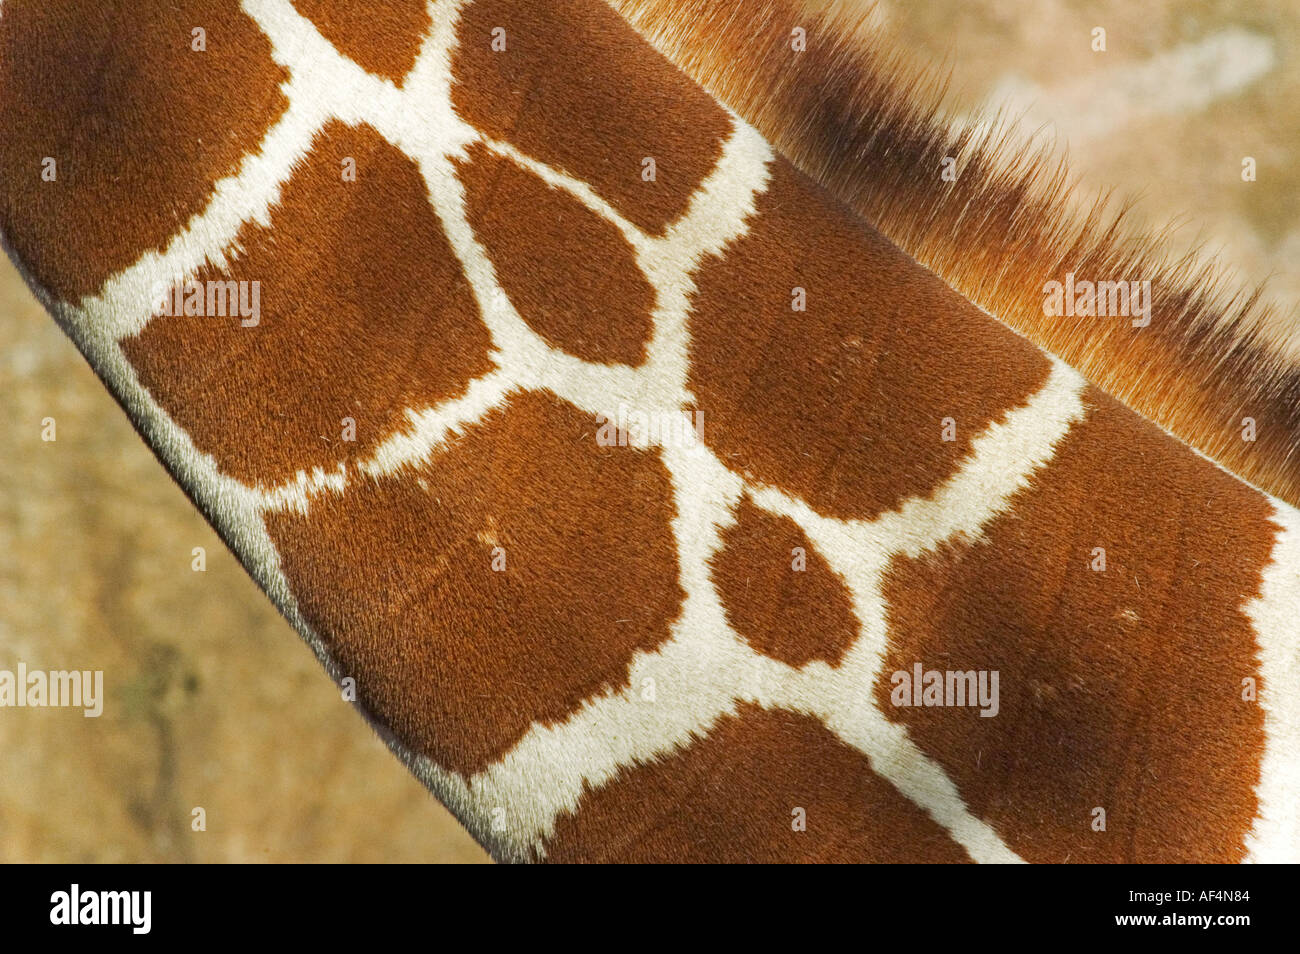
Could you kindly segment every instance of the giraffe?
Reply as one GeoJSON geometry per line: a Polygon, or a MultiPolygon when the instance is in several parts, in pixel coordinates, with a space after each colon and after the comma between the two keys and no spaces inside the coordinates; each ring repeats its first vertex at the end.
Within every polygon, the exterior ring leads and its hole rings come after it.
{"type": "Polygon", "coordinates": [[[756,127],[679,73],[608,6],[594,0],[393,2],[362,12],[328,0],[213,0],[140,13],[8,0],[0,7],[1,232],[8,252],[162,460],[398,756],[499,860],[1293,860],[1298,849],[1300,514],[1180,442],[960,296],[792,164],[756,127]],[[893,676],[947,668],[1000,675],[998,712],[899,703],[893,676]],[[208,314],[209,291],[258,287],[258,314],[208,314]],[[693,427],[653,430],[636,422],[686,416],[693,427]],[[64,63],[94,55],[104,68],[87,77],[64,63]]]}
{"type": "Polygon", "coordinates": [[[1300,371],[1296,363],[1298,317],[1269,305],[1262,287],[1240,288],[1215,266],[1192,255],[1161,254],[1163,231],[1127,227],[1128,205],[1110,209],[1104,195],[1081,202],[1063,159],[1025,145],[1005,116],[983,121],[949,114],[937,76],[911,64],[872,30],[872,12],[823,11],[818,0],[772,0],[757,7],[742,0],[617,0],[619,10],[682,68],[748,119],[797,164],[963,294],[1194,448],[1292,505],[1300,504],[1300,371]],[[1043,312],[1043,283],[1062,280],[1071,267],[1078,273],[1143,274],[1161,289],[1143,335],[1135,336],[1120,322],[1069,321],[1043,312]],[[817,40],[792,56],[790,23],[817,40]],[[942,168],[948,162],[961,173],[940,182],[914,170],[942,168]],[[1255,441],[1243,441],[1239,433],[1245,416],[1262,425],[1255,441]]]}

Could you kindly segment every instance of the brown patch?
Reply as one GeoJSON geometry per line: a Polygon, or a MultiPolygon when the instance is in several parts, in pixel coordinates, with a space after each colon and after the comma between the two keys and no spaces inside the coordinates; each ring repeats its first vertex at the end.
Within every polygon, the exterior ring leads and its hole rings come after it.
{"type": "Polygon", "coordinates": [[[587,182],[628,219],[647,231],[660,232],[686,210],[691,196],[721,156],[721,141],[730,133],[731,121],[717,104],[645,42],[605,4],[583,0],[551,0],[543,5],[528,0],[480,0],[465,10],[459,30],[460,42],[454,61],[453,99],[457,112],[486,135],[508,141],[527,154],[587,182]],[[658,178],[653,182],[642,181],[642,164],[645,157],[655,158],[658,178]],[[506,30],[506,51],[492,51],[493,29],[506,30]]]}
{"type": "Polygon", "coordinates": [[[289,76],[272,62],[269,42],[234,0],[199,0],[186,4],[52,0],[5,0],[0,27],[0,225],[21,264],[56,298],[73,301],[97,292],[104,282],[151,250],[161,250],[207,204],[215,182],[234,173],[288,106],[278,87],[289,76]],[[191,30],[198,24],[207,30],[207,52],[191,52],[191,30]],[[41,180],[46,156],[57,161],[57,181],[41,180]]]}
{"type": "Polygon", "coordinates": [[[868,758],[829,732],[816,718],[800,714],[741,704],[735,714],[722,718],[706,737],[667,758],[622,770],[612,782],[583,796],[575,813],[560,819],[545,852],[550,861],[761,863],[824,862],[884,863],[969,861],[967,854],[930,817],[872,771],[868,758]],[[805,809],[806,831],[792,830],[795,808],[805,809]]]}
{"type": "Polygon", "coordinates": [[[1300,501],[1300,369],[1294,357],[1295,308],[1281,311],[1213,263],[1171,252],[1170,228],[1142,228],[1125,215],[1131,203],[1098,203],[1079,196],[1064,156],[1030,146],[1028,131],[1009,129],[1007,121],[951,125],[944,73],[910,62],[894,35],[874,29],[872,4],[840,4],[842,16],[830,13],[825,0],[611,0],[614,6],[694,79],[752,124],[784,155],[959,292],[1082,372],[1087,378],[1202,452],[1294,506],[1300,501]],[[1123,318],[1081,320],[1044,316],[1042,286],[1070,271],[1088,280],[1150,280],[1153,294],[1150,326],[1136,330],[1123,318]],[[964,157],[955,183],[939,176],[945,157],[964,157]],[[789,39],[793,23],[807,30],[807,50],[795,53],[789,39]],[[1242,417],[1257,421],[1257,441],[1241,440],[1242,417]]]}
{"type": "Polygon", "coordinates": [[[545,394],[529,392],[496,410],[417,471],[351,487],[345,496],[320,498],[309,515],[275,514],[266,519],[304,618],[322,635],[345,675],[356,677],[360,701],[410,747],[445,768],[467,775],[480,771],[508,751],[534,722],[555,724],[596,693],[627,685],[629,660],[637,650],[651,651],[667,638],[683,598],[670,524],[673,514],[669,476],[655,453],[597,446],[593,419],[545,394]],[[494,547],[504,550],[505,570],[493,571],[494,547]],[[357,561],[359,551],[375,558],[357,561]]]}
{"type": "Polygon", "coordinates": [[[857,637],[858,627],[845,586],[793,520],[762,511],[746,496],[738,506],[736,523],[722,533],[724,548],[711,559],[712,576],[730,625],[758,651],[795,667],[820,659],[836,667],[857,637]],[[796,549],[802,550],[803,569],[795,569],[796,549]]]}
{"type": "Polygon", "coordinates": [[[533,174],[477,144],[470,149],[469,161],[461,166],[461,180],[467,192],[470,224],[494,263],[497,279],[525,321],[551,345],[588,361],[639,365],[644,359],[653,328],[651,315],[656,294],[638,267],[634,251],[619,230],[565,192],[552,188],[533,174]]]}
{"type": "Polygon", "coordinates": [[[318,134],[309,157],[286,186],[268,228],[246,225],[236,245],[245,251],[226,273],[205,268],[196,279],[261,282],[261,324],[242,328],[239,318],[159,316],[122,346],[146,388],[224,472],[248,483],[274,483],[310,469],[368,456],[387,437],[407,424],[406,409],[432,406],[463,393],[471,379],[491,370],[490,339],[466,280],[429,203],[423,180],[412,162],[368,127],[348,127],[334,121],[318,134]],[[358,181],[344,182],[340,163],[343,156],[356,159],[358,181]],[[345,417],[356,421],[355,441],[342,441],[345,417]]]}
{"type": "Polygon", "coordinates": [[[747,236],[701,268],[691,321],[691,386],[708,426],[705,438],[729,465],[799,496],[826,516],[870,518],[910,497],[927,495],[956,472],[975,438],[1010,409],[1024,403],[1046,381],[1050,365],[1040,352],[991,320],[839,206],[783,160],[776,161],[771,187],[758,201],[758,214],[747,236]],[[807,291],[806,313],[791,308],[796,287],[807,291]],[[956,441],[942,441],[944,418],[955,420],[956,441]]]}
{"type": "Polygon", "coordinates": [[[378,3],[357,3],[346,0],[293,0],[293,4],[301,14],[311,20],[322,35],[341,53],[369,72],[386,77],[399,84],[414,65],[424,37],[431,25],[426,0],[388,0],[378,3]]]}
{"type": "Polygon", "coordinates": [[[884,586],[890,616],[890,649],[882,671],[925,669],[1000,671],[1000,713],[983,719],[976,709],[894,708],[887,674],[877,686],[877,701],[949,773],[973,813],[989,821],[1020,856],[1035,862],[1228,862],[1242,859],[1244,835],[1252,824],[1263,739],[1261,709],[1241,700],[1241,679],[1258,675],[1252,630],[1240,607],[1256,592],[1275,534],[1267,501],[1095,390],[1090,390],[1091,416],[1062,440],[1052,463],[1006,515],[991,522],[979,544],[950,547],[916,561],[899,560],[884,586]],[[1105,547],[1107,567],[1103,573],[1090,569],[1094,547],[1105,547]],[[1107,832],[1090,830],[1095,806],[1106,810],[1107,832]]]}

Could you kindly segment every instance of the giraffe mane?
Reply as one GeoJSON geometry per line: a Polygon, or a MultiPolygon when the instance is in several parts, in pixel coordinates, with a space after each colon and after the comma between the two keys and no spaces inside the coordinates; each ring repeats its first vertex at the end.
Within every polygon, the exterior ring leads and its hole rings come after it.
{"type": "Polygon", "coordinates": [[[1198,249],[1181,255],[1172,252],[1171,227],[1147,228],[1132,223],[1132,203],[1103,192],[1086,201],[1062,151],[1024,135],[1005,110],[980,121],[958,120],[946,109],[947,80],[902,52],[887,50],[869,9],[814,9],[814,0],[607,0],[646,38],[708,90],[758,128],[780,152],[974,303],[1071,365],[1128,406],[1244,479],[1294,504],[1300,504],[1300,369],[1292,359],[1299,316],[1267,302],[1262,285],[1247,286],[1198,249]],[[1151,280],[1151,325],[1135,330],[1127,322],[1047,317],[1043,307],[1044,284],[1071,271],[1104,279],[1151,280]],[[956,159],[957,181],[943,182],[938,173],[946,157],[956,159]],[[795,26],[807,31],[807,51],[795,54],[790,41],[795,26]],[[1242,440],[1244,417],[1255,420],[1256,440],[1242,440]]]}

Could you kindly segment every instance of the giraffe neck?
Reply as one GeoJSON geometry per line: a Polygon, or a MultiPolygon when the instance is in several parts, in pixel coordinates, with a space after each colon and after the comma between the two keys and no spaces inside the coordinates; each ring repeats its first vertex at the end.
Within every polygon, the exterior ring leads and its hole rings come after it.
{"type": "Polygon", "coordinates": [[[751,122],[798,165],[956,289],[1146,417],[1236,474],[1294,505],[1300,504],[1300,378],[1294,336],[1298,315],[1271,304],[1262,286],[1247,287],[1213,261],[1173,251],[1166,230],[1138,228],[1128,202],[1082,201],[1063,154],[1033,146],[1004,116],[952,120],[943,77],[914,65],[880,29],[874,6],[800,0],[610,0],[640,31],[698,81],[751,122]],[[1136,280],[1146,299],[1136,326],[1121,320],[1095,320],[1104,310],[1044,307],[1049,288],[1069,285],[1075,277],[1097,289],[1136,280]]]}
{"type": "Polygon", "coordinates": [[[1296,800],[1295,613],[1300,604],[1300,516],[1204,460],[979,310],[830,197],[594,0],[387,3],[378,22],[342,3],[264,0],[147,14],[124,33],[114,11],[66,4],[88,27],[70,40],[43,8],[10,0],[0,13],[0,124],[21,134],[0,144],[0,225],[13,255],[166,464],[404,761],[500,859],[1229,860],[1294,856],[1296,800]],[[63,179],[39,178],[47,138],[18,119],[31,113],[91,117],[53,137],[63,179]],[[257,314],[212,314],[214,303],[257,287],[257,314]],[[103,63],[93,82],[62,67],[72,57],[103,63]],[[960,705],[947,688],[969,675],[978,706],[960,705]],[[187,48],[193,22],[209,23],[206,50],[187,48]]]}

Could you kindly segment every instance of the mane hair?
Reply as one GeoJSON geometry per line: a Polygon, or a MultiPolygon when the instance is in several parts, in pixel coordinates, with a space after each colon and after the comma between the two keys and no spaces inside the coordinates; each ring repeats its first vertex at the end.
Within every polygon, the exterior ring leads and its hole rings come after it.
{"type": "Polygon", "coordinates": [[[1004,112],[979,123],[952,119],[945,112],[946,82],[902,53],[886,51],[869,9],[813,10],[812,0],[608,0],[642,35],[727,106],[759,129],[790,160],[971,301],[1061,359],[1138,412],[1234,473],[1296,506],[1300,503],[1300,370],[1285,354],[1295,339],[1295,316],[1266,303],[1260,286],[1246,287],[1195,251],[1181,256],[1170,252],[1169,230],[1133,226],[1128,202],[1114,202],[1108,192],[1082,203],[1064,157],[1052,147],[1032,144],[1004,112]],[[1119,318],[1048,317],[1044,312],[1044,285],[1069,273],[1094,281],[1151,281],[1151,324],[1140,329],[1119,318]],[[948,156],[955,160],[956,181],[944,181],[939,172],[948,156]],[[796,52],[791,40],[796,27],[806,30],[806,51],[796,52]],[[1255,442],[1243,440],[1243,418],[1255,420],[1255,442]]]}

